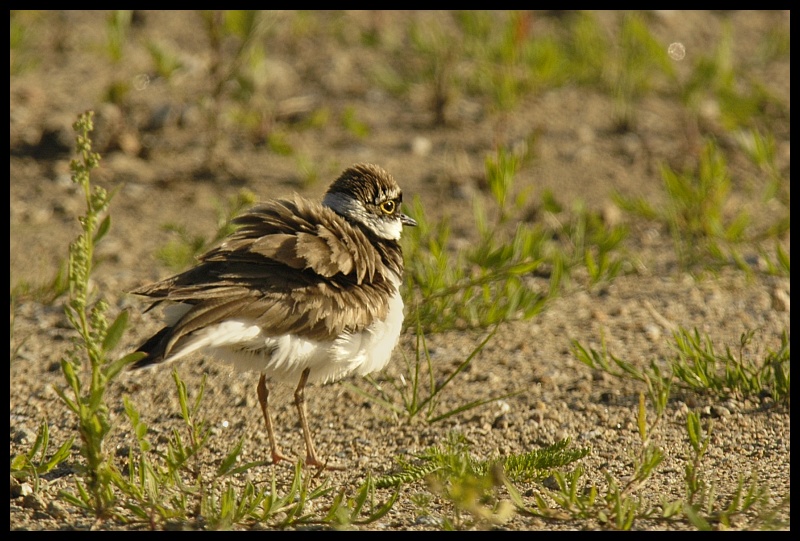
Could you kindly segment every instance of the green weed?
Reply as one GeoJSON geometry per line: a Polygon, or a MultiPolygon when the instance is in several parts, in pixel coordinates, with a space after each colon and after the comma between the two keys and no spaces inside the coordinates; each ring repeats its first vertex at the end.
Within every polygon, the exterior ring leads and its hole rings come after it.
{"type": "Polygon", "coordinates": [[[116,500],[112,486],[119,474],[103,445],[112,427],[109,409],[104,400],[104,395],[108,386],[125,366],[142,356],[135,353],[116,359],[110,358],[110,352],[122,337],[127,321],[127,312],[121,312],[110,325],[106,318],[107,304],[90,289],[89,282],[95,262],[94,249],[111,228],[110,215],[105,215],[113,195],[99,187],[91,187],[89,173],[97,167],[100,157],[91,150],[92,111],[80,116],[74,127],[77,133],[76,144],[79,157],[71,162],[72,180],[84,191],[87,213],[79,219],[83,231],[69,248],[69,301],[65,309],[68,321],[78,334],[68,352],[61,360],[61,366],[67,385],[67,390],[56,386],[56,391],[68,408],[76,415],[81,439],[81,453],[86,461],[83,482],[77,482],[78,494],[72,501],[101,517],[110,512],[116,500]],[[91,376],[86,380],[86,370],[91,376]]]}
{"type": "Polygon", "coordinates": [[[666,406],[666,400],[673,384],[698,393],[708,393],[723,399],[733,396],[740,398],[752,397],[767,392],[777,402],[788,402],[790,395],[790,342],[786,332],[781,337],[781,347],[776,351],[768,350],[761,359],[745,353],[751,343],[756,331],[742,333],[739,344],[738,356],[733,354],[730,347],[726,345],[724,354],[718,353],[708,335],[702,336],[695,328],[692,332],[681,328],[673,334],[675,355],[666,360],[667,370],[661,369],[655,361],[651,361],[647,369],[639,368],[607,351],[604,344],[601,352],[592,348],[586,349],[578,341],[573,341],[573,351],[577,359],[591,368],[605,372],[615,377],[637,380],[647,384],[650,395],[660,414],[666,406]]]}
{"type": "Polygon", "coordinates": [[[355,385],[346,383],[351,389],[372,401],[409,420],[422,416],[427,423],[434,423],[492,402],[512,396],[516,393],[474,400],[442,413],[438,407],[444,390],[462,371],[466,369],[494,335],[496,326],[461,363],[440,381],[436,377],[422,329],[418,326],[416,335],[417,341],[414,363],[404,356],[408,377],[401,374],[398,378],[383,376],[381,382],[371,375],[364,378],[372,385],[372,392],[366,391],[355,385]]]}
{"type": "Polygon", "coordinates": [[[11,461],[11,475],[16,478],[23,479],[33,478],[34,491],[39,491],[39,477],[51,471],[69,457],[71,448],[75,438],[70,436],[48,459],[47,455],[49,446],[49,426],[47,421],[43,419],[33,445],[27,453],[14,456],[11,461]]]}
{"type": "Polygon", "coordinates": [[[609,77],[609,82],[615,101],[617,126],[625,132],[636,126],[636,102],[651,90],[659,78],[665,78],[669,81],[675,81],[676,76],[673,65],[664,46],[653,36],[645,22],[635,13],[628,13],[623,18],[620,26],[619,53],[612,62],[609,77]]]}
{"type": "Polygon", "coordinates": [[[37,67],[40,62],[32,37],[38,32],[36,25],[41,18],[42,12],[27,10],[10,10],[10,73],[12,77],[29,71],[37,67]]]}
{"type": "MultiPolygon", "coordinates": [[[[730,528],[732,519],[748,515],[751,526],[772,527],[781,526],[774,518],[779,509],[775,508],[766,488],[753,473],[748,481],[745,476],[740,477],[734,492],[721,498],[714,483],[706,480],[703,459],[711,442],[711,423],[704,427],[697,412],[688,412],[686,430],[689,448],[684,477],[685,497],[670,501],[665,498],[655,505],[637,498],[634,490],[649,479],[662,458],[661,451],[650,443],[666,408],[673,385],[690,392],[726,398],[732,394],[741,398],[760,395],[766,391],[777,401],[788,404],[790,388],[789,361],[789,342],[786,333],[782,337],[781,348],[776,352],[769,350],[761,362],[747,358],[743,351],[753,338],[754,332],[744,333],[741,338],[739,355],[735,357],[727,347],[725,355],[718,354],[708,337],[702,338],[696,330],[692,333],[681,329],[674,335],[676,356],[667,360],[668,370],[664,371],[652,360],[648,368],[639,368],[611,354],[603,347],[602,351],[585,348],[577,342],[573,342],[573,351],[577,359],[592,368],[622,379],[631,379],[643,382],[656,412],[655,420],[647,425],[644,395],[640,395],[637,419],[642,446],[634,463],[634,472],[627,485],[621,487],[607,473],[608,491],[600,500],[594,486],[589,491],[576,485],[580,473],[569,479],[559,480],[559,493],[549,495],[560,509],[567,509],[572,516],[591,517],[620,529],[630,529],[639,518],[666,522],[687,521],[698,529],[710,529],[717,525],[730,528]]],[[[527,510],[540,516],[554,516],[555,511],[541,498],[537,498],[537,507],[527,510]]],[[[780,503],[780,508],[788,504],[788,499],[780,503]]]]}
{"type": "MultiPolygon", "coordinates": [[[[741,149],[760,172],[766,175],[766,182],[763,182],[763,200],[768,201],[774,197],[788,209],[790,202],[790,183],[784,179],[776,162],[776,147],[774,138],[771,133],[762,134],[758,129],[740,131],[735,135],[741,149]]],[[[788,229],[788,212],[785,226],[779,222],[780,227],[775,230],[773,234],[778,235],[788,229]]]]}
{"type": "MultiPolygon", "coordinates": [[[[451,504],[453,516],[442,517],[441,524],[444,529],[463,529],[501,524],[507,522],[513,515],[514,507],[512,500],[521,497],[513,482],[540,481],[557,469],[579,460],[589,453],[589,448],[569,449],[570,441],[563,440],[547,448],[510,456],[479,460],[471,455],[466,440],[461,436],[451,433],[443,445],[431,447],[418,455],[412,463],[404,460],[399,461],[399,471],[375,480],[377,487],[397,487],[424,479],[430,491],[451,504]],[[502,493],[507,490],[513,496],[509,497],[502,493]]],[[[417,501],[422,514],[428,514],[425,498],[417,501]]]]}
{"type": "Polygon", "coordinates": [[[173,74],[182,68],[183,64],[177,55],[166,46],[154,41],[147,42],[147,49],[155,68],[156,73],[165,80],[169,80],[173,74]]]}
{"type": "Polygon", "coordinates": [[[561,521],[592,520],[607,528],[630,530],[642,521],[659,524],[666,528],[688,524],[700,530],[708,530],[714,527],[730,527],[733,520],[747,516],[748,527],[774,528],[782,525],[774,518],[778,511],[788,505],[788,497],[776,507],[765,487],[753,473],[748,481],[741,476],[735,489],[731,494],[721,497],[715,484],[704,478],[702,463],[711,441],[710,434],[711,426],[703,427],[697,412],[688,412],[686,427],[688,448],[684,479],[685,496],[674,501],[662,496],[657,502],[640,495],[644,487],[651,481],[663,459],[663,452],[651,442],[644,429],[646,412],[644,396],[640,395],[637,418],[642,444],[634,454],[631,474],[622,482],[608,472],[604,473],[606,489],[602,489],[583,480],[585,471],[580,465],[567,474],[557,470],[551,474],[556,487],[537,486],[532,493],[534,504],[529,506],[516,487],[509,486],[509,494],[519,512],[548,519],[561,521]]]}
{"type": "Polygon", "coordinates": [[[733,354],[730,347],[726,347],[724,354],[717,352],[708,336],[703,337],[696,329],[692,332],[681,329],[674,335],[676,356],[670,363],[674,375],[681,383],[697,392],[710,392],[723,398],[733,395],[739,397],[756,396],[765,391],[775,400],[788,403],[790,396],[790,343],[786,331],[781,335],[781,348],[777,351],[768,351],[762,360],[753,357],[746,351],[752,343],[755,331],[742,333],[737,354],[733,354]]]}
{"type": "MultiPolygon", "coordinates": [[[[106,51],[111,61],[115,66],[120,64],[123,58],[127,42],[133,14],[132,10],[112,10],[108,16],[106,27],[106,51]]],[[[131,90],[131,85],[127,80],[119,78],[115,78],[108,86],[105,91],[105,100],[111,103],[118,104],[125,102],[131,90]]]]}
{"type": "Polygon", "coordinates": [[[51,304],[69,291],[68,270],[68,265],[66,259],[60,262],[59,267],[52,279],[44,283],[32,283],[24,279],[19,281],[12,287],[11,296],[16,299],[23,298],[28,298],[33,299],[44,304],[51,304]]]}
{"type": "Polygon", "coordinates": [[[358,118],[355,108],[349,106],[345,108],[342,114],[341,119],[342,128],[347,132],[351,134],[358,139],[363,139],[369,135],[369,126],[358,118]]]}
{"type": "Polygon", "coordinates": [[[208,143],[207,165],[213,165],[221,156],[217,156],[219,139],[222,134],[220,123],[227,114],[246,127],[258,140],[266,140],[271,131],[271,121],[270,106],[265,88],[265,49],[262,42],[270,23],[265,13],[257,10],[234,10],[218,11],[204,10],[200,13],[210,48],[211,60],[209,75],[211,90],[209,98],[200,101],[207,118],[211,138],[208,143]],[[233,99],[233,106],[228,104],[233,99]]]}
{"type": "MultiPolygon", "coordinates": [[[[425,332],[439,331],[456,327],[487,327],[506,320],[531,317],[542,310],[549,296],[529,286],[526,278],[531,276],[537,268],[544,265],[544,259],[537,256],[537,248],[544,240],[540,231],[520,225],[510,243],[486,235],[469,259],[466,255],[454,257],[449,250],[449,227],[446,219],[432,226],[425,217],[420,202],[415,200],[411,213],[419,225],[404,236],[404,252],[408,265],[405,272],[405,295],[409,313],[415,314],[425,332]],[[472,267],[470,259],[479,264],[472,267]]],[[[560,273],[554,272],[551,278],[550,292],[555,292],[560,273]]]]}
{"type": "Polygon", "coordinates": [[[695,168],[681,173],[675,171],[666,165],[662,167],[661,173],[668,200],[664,206],[657,208],[641,198],[627,198],[618,193],[614,195],[616,203],[622,208],[645,218],[662,222],[669,228],[679,260],[685,268],[704,267],[716,268],[731,264],[747,269],[744,259],[736,248],[747,239],[745,233],[750,223],[750,215],[745,211],[738,211],[731,217],[726,215],[725,208],[731,191],[731,180],[726,161],[713,142],[708,142],[704,147],[695,168]]]}

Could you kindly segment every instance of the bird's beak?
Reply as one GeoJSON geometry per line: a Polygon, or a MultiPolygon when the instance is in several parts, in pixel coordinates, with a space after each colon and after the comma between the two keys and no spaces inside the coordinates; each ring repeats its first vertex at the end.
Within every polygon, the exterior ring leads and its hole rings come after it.
{"type": "Polygon", "coordinates": [[[418,225],[416,221],[410,217],[404,214],[400,214],[401,223],[406,226],[416,226],[418,225]]]}

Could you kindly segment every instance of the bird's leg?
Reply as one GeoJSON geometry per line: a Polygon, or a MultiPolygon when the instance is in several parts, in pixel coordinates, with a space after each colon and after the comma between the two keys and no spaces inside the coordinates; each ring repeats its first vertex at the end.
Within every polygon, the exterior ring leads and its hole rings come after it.
{"type": "Polygon", "coordinates": [[[306,411],[304,390],[310,371],[308,367],[302,372],[300,380],[295,392],[295,404],[297,408],[301,423],[307,451],[306,464],[321,468],[325,468],[325,463],[321,462],[317,457],[312,439],[306,416],[306,411]]]}
{"type": "Polygon", "coordinates": [[[281,460],[290,460],[279,452],[274,433],[272,422],[268,410],[268,400],[269,392],[267,387],[265,374],[262,373],[257,388],[258,396],[267,429],[273,463],[277,463],[281,460]]]}

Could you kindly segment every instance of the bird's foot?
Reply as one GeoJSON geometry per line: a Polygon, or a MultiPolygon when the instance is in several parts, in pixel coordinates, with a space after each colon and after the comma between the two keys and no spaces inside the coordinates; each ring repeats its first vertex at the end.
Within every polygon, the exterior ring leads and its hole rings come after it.
{"type": "Polygon", "coordinates": [[[306,458],[306,465],[309,466],[315,467],[321,470],[331,470],[340,471],[346,469],[342,466],[328,463],[327,461],[323,462],[321,461],[315,456],[308,455],[306,458]]]}
{"type": "Polygon", "coordinates": [[[273,451],[271,454],[272,460],[272,464],[276,464],[281,461],[291,461],[291,459],[281,454],[277,451],[273,451]]]}

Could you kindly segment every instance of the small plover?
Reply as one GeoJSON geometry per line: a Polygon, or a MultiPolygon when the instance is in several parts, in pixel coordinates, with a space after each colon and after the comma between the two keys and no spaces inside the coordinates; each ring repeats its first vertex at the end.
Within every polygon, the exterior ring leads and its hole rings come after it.
{"type": "Polygon", "coordinates": [[[304,391],[307,382],[331,382],[352,374],[365,375],[385,367],[399,338],[404,315],[400,289],[404,264],[399,240],[403,226],[416,226],[416,221],[401,212],[402,192],[391,175],[376,165],[358,164],[346,169],[329,187],[321,203],[300,197],[269,201],[234,219],[237,230],[218,245],[200,257],[198,265],[190,270],[131,292],[152,299],[152,307],[167,301],[165,326],[136,349],[148,355],[132,365],[133,369],[173,361],[198,353],[208,354],[239,369],[261,372],[257,392],[269,439],[273,463],[287,458],[279,451],[268,407],[267,379],[297,384],[294,396],[306,445],[306,465],[325,467],[315,450],[307,419],[304,391]]]}

